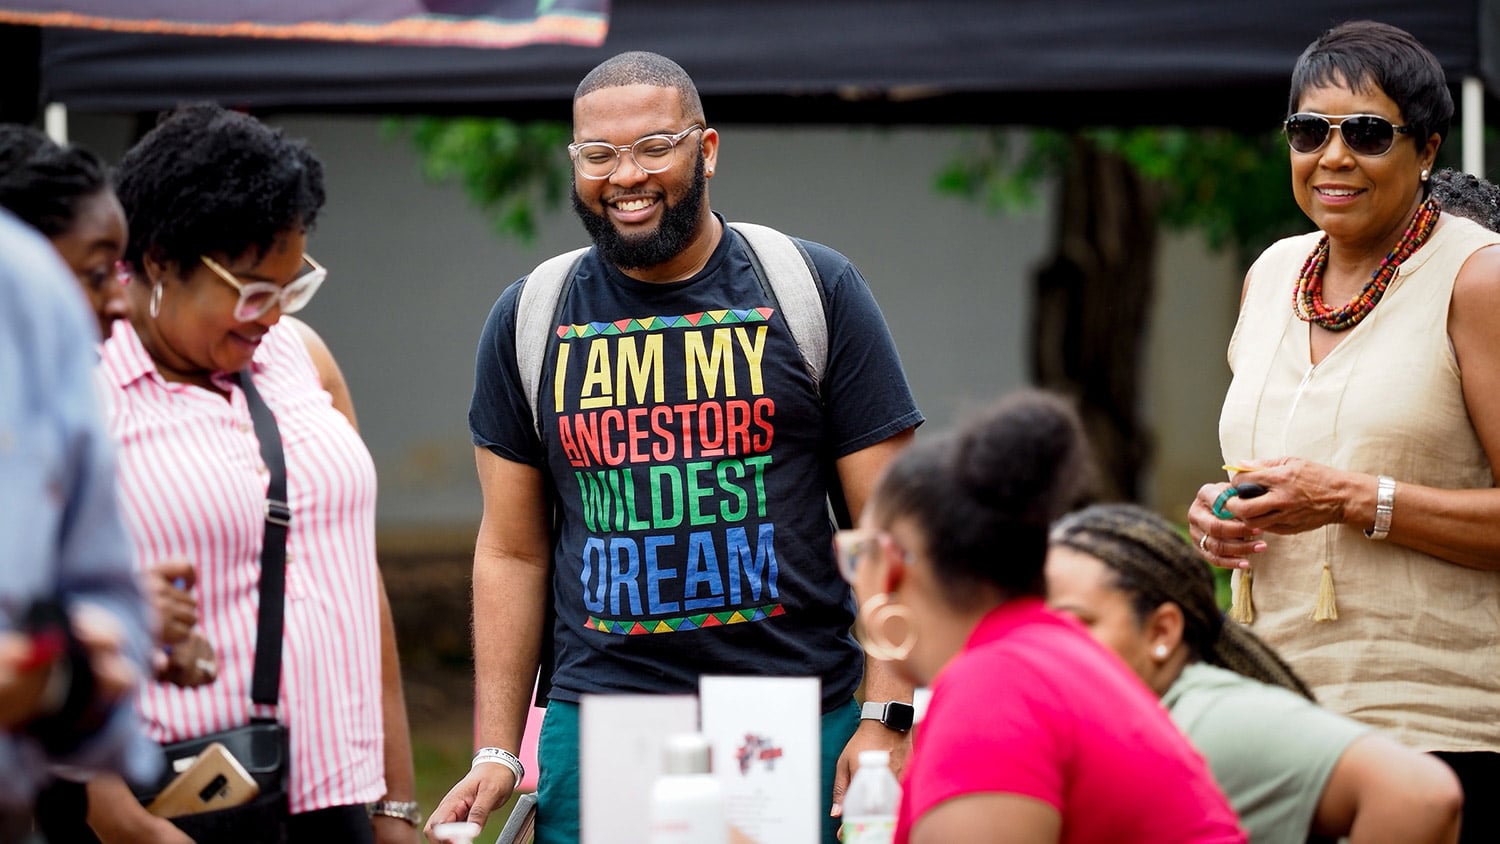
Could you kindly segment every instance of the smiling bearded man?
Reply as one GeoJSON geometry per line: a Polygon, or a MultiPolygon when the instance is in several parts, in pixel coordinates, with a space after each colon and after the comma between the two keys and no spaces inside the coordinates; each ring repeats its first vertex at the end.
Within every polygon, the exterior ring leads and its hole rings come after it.
{"type": "MultiPolygon", "coordinates": [[[[505,801],[524,772],[516,756],[539,666],[549,700],[541,738],[536,842],[578,841],[578,702],[584,694],[692,694],[705,672],[822,678],[823,813],[835,810],[858,749],[889,749],[898,769],[908,746],[911,688],[864,657],[852,634],[853,600],[833,561],[830,501],[858,514],[877,474],[922,423],[883,317],[858,270],[840,253],[816,243],[768,232],[801,271],[809,307],[823,302],[827,357],[813,376],[774,288],[793,274],[757,259],[757,249],[710,207],[707,186],[718,164],[719,133],[708,125],[695,86],[679,65],[657,54],[632,52],[607,60],[583,79],[574,98],[573,204],[592,241],[565,278],[539,270],[504,290],[482,330],[469,419],[485,508],[475,555],[473,589],[479,753],[470,772],[433,811],[429,824],[483,820],[505,801]],[[520,298],[527,281],[558,294],[555,307],[520,298]],[[516,335],[538,313],[547,330],[533,341],[516,335]],[[853,697],[862,680],[869,705],[863,711],[853,697]]],[[[834,842],[837,818],[826,818],[824,839],[834,842]]],[[[804,326],[805,307],[789,315],[804,326]]]]}

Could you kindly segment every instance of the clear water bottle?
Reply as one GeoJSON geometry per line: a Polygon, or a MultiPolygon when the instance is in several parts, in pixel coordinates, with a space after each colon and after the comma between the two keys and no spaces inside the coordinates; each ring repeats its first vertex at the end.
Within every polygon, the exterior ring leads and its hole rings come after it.
{"type": "Polygon", "coordinates": [[[476,823],[464,821],[438,824],[433,827],[433,839],[438,842],[446,842],[446,844],[472,844],[482,831],[481,826],[476,823]]]}
{"type": "Polygon", "coordinates": [[[651,791],[649,844],[728,844],[729,830],[722,785],[710,771],[711,744],[700,734],[679,734],[668,737],[663,747],[662,770],[651,791]]]}
{"type": "Polygon", "coordinates": [[[881,750],[860,751],[858,765],[843,802],[843,844],[890,844],[894,837],[898,807],[901,797],[901,787],[890,768],[889,752],[881,750]]]}

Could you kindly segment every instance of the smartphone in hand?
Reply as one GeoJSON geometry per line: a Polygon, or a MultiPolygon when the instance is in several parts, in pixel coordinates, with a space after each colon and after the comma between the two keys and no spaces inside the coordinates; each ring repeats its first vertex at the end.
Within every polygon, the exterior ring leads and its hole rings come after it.
{"type": "Polygon", "coordinates": [[[169,818],[239,806],[252,800],[259,794],[259,786],[237,759],[221,744],[216,742],[207,746],[194,760],[191,765],[172,780],[146,808],[153,815],[169,818]]]}

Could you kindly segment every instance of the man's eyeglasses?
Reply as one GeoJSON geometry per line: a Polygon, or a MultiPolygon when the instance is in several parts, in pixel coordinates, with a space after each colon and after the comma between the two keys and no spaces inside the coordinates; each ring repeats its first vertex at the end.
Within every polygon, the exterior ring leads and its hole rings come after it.
{"type": "Polygon", "coordinates": [[[1381,157],[1393,148],[1396,134],[1410,134],[1411,126],[1395,125],[1385,118],[1377,115],[1361,114],[1339,116],[1307,112],[1292,114],[1284,123],[1284,131],[1288,144],[1293,151],[1306,154],[1319,151],[1328,143],[1333,130],[1338,130],[1346,147],[1355,154],[1367,157],[1381,157]]]}
{"type": "Polygon", "coordinates": [[[200,260],[221,279],[239,291],[239,299],[234,310],[234,318],[242,322],[251,322],[278,306],[282,314],[293,314],[304,308],[314,296],[327,276],[327,270],[304,252],[302,261],[310,268],[284,287],[268,282],[242,282],[222,266],[207,256],[200,256],[200,260]]]}
{"type": "Polygon", "coordinates": [[[646,135],[627,146],[619,146],[602,142],[591,142],[568,144],[568,150],[578,172],[586,179],[601,180],[609,178],[618,168],[622,154],[629,152],[635,165],[645,173],[654,174],[662,172],[672,167],[676,146],[692,132],[705,129],[699,124],[695,124],[673,135],[663,134],[646,135]]]}

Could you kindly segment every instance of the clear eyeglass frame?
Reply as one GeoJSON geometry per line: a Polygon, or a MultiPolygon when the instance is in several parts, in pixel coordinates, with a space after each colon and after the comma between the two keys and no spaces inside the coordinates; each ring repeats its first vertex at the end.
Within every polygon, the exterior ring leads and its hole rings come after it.
{"type": "Polygon", "coordinates": [[[704,131],[705,127],[696,123],[675,134],[654,134],[641,137],[629,145],[622,146],[596,141],[569,144],[567,148],[576,171],[585,179],[596,180],[608,179],[617,171],[625,153],[629,153],[635,166],[644,173],[653,174],[664,172],[672,166],[675,160],[675,152],[680,142],[694,131],[704,131]]]}

